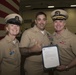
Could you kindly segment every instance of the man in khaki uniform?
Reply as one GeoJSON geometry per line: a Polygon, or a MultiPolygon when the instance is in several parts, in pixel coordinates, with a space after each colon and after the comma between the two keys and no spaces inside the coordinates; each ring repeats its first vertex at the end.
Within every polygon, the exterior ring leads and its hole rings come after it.
{"type": "Polygon", "coordinates": [[[21,55],[20,57],[19,46],[19,42],[16,38],[16,37],[19,33],[20,29],[20,26],[22,22],[22,17],[19,15],[15,13],[11,14],[10,14],[5,17],[6,27],[5,26],[6,30],[6,36],[1,40],[0,41],[0,75],[20,75],[20,59],[21,55]]]}
{"type": "Polygon", "coordinates": [[[59,47],[60,62],[61,63],[60,66],[57,67],[54,73],[54,75],[75,75],[76,71],[76,35],[70,32],[66,27],[66,20],[68,17],[68,15],[66,11],[59,9],[55,10],[51,13],[51,18],[52,18],[55,31],[53,35],[53,44],[57,44],[59,47]]]}
{"type": "MultiPolygon", "coordinates": [[[[49,46],[50,45],[50,41],[47,34],[49,33],[45,30],[45,29],[47,18],[45,13],[41,12],[37,13],[35,21],[36,26],[35,24],[34,27],[27,30],[23,33],[20,44],[20,47],[24,47],[28,48],[31,47],[37,43],[38,43],[39,47],[41,46],[41,47],[45,46],[49,46]]],[[[39,53],[33,53],[28,57],[27,57],[24,65],[25,71],[25,75],[43,75],[44,71],[43,69],[42,58],[41,52],[37,52],[39,53]]],[[[37,48],[34,49],[37,50],[37,48]]],[[[41,48],[40,49],[41,51],[41,48]]]]}

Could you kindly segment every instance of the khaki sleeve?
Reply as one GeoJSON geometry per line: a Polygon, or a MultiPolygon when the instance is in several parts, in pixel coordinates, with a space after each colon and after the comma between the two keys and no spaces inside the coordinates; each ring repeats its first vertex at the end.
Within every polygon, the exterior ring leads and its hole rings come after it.
{"type": "Polygon", "coordinates": [[[74,54],[76,55],[76,37],[73,37],[72,41],[71,39],[71,47],[74,54]]]}
{"type": "Polygon", "coordinates": [[[2,48],[4,48],[1,44],[0,42],[0,73],[1,71],[1,65],[3,57],[3,53],[4,49],[2,48]]]}
{"type": "Polygon", "coordinates": [[[30,40],[27,32],[24,32],[22,35],[20,43],[20,47],[28,47],[30,43],[30,40]]]}

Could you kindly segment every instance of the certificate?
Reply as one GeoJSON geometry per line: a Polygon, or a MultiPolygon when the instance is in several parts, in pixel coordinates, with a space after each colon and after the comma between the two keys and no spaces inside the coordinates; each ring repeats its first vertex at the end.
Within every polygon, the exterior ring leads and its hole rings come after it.
{"type": "Polygon", "coordinates": [[[42,56],[44,68],[47,69],[56,67],[60,65],[59,57],[58,46],[56,45],[54,45],[52,46],[43,47],[42,50],[42,56]]]}

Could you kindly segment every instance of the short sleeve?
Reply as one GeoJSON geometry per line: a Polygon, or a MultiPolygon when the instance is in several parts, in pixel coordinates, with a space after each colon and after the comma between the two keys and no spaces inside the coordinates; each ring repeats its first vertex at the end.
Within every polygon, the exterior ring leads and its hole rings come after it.
{"type": "Polygon", "coordinates": [[[72,41],[71,39],[71,45],[72,51],[76,56],[76,37],[73,37],[72,41]]]}
{"type": "Polygon", "coordinates": [[[29,35],[26,30],[22,35],[20,43],[20,47],[28,47],[30,43],[30,40],[28,35],[29,35]]]}

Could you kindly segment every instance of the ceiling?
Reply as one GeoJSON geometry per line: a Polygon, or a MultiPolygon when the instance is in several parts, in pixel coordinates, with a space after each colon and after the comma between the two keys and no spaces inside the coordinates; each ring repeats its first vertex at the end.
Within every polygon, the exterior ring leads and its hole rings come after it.
{"type": "Polygon", "coordinates": [[[21,0],[20,3],[20,11],[32,10],[43,9],[49,9],[47,8],[49,4],[50,7],[51,6],[55,6],[55,8],[66,8],[71,6],[69,5],[76,5],[76,0],[21,0]],[[26,6],[32,6],[30,7],[24,7],[26,6]]]}

